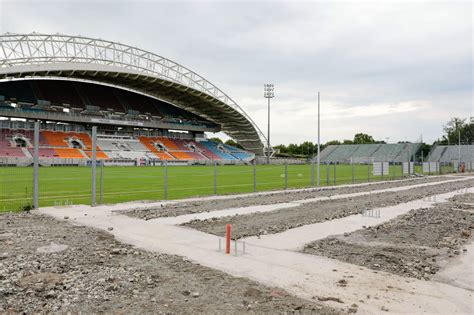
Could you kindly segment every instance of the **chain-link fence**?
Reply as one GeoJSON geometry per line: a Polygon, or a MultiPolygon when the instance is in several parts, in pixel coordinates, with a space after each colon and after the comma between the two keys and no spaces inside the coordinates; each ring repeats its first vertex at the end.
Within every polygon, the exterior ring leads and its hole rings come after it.
{"type": "MultiPolygon", "coordinates": [[[[128,160],[123,163],[109,160],[95,144],[94,136],[96,132],[92,128],[82,132],[91,136],[76,135],[69,138],[67,147],[53,149],[61,156],[52,158],[49,145],[41,135],[32,143],[22,143],[9,153],[12,157],[0,158],[0,211],[14,211],[31,208],[35,206],[59,206],[79,204],[109,204],[141,200],[168,200],[199,196],[220,195],[301,188],[318,188],[318,175],[320,186],[328,186],[400,179],[411,176],[423,176],[445,174],[461,171],[461,165],[453,163],[425,162],[424,163],[363,159],[356,163],[349,161],[342,163],[323,163],[319,166],[314,162],[299,164],[258,165],[252,164],[226,165],[221,161],[215,161],[201,165],[192,165],[192,161],[176,163],[164,161],[144,162],[140,160],[128,160]],[[35,199],[35,169],[37,173],[37,196],[35,199]],[[14,157],[15,152],[21,152],[28,157],[14,157]],[[37,153],[38,158],[35,164],[35,146],[39,147],[37,153]]],[[[473,171],[472,162],[464,162],[462,172],[473,171]]],[[[0,139],[8,139],[14,142],[15,134],[0,134],[0,139]]],[[[35,139],[34,130],[26,131],[29,139],[35,139]]]]}

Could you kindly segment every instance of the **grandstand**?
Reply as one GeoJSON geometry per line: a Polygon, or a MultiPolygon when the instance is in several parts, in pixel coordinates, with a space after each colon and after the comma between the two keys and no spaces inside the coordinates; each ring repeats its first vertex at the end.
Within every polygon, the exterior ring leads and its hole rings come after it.
{"type": "Polygon", "coordinates": [[[40,121],[39,155],[44,165],[61,163],[60,158],[81,166],[92,158],[91,126],[97,127],[97,158],[110,163],[153,163],[165,161],[172,163],[201,164],[216,161],[225,164],[245,163],[253,160],[256,155],[263,155],[265,138],[253,121],[232,99],[204,78],[179,64],[149,52],[121,44],[83,37],[59,35],[45,35],[33,33],[24,35],[8,34],[0,36],[0,137],[0,158],[10,165],[28,165],[33,155],[33,121],[40,121]],[[241,149],[208,141],[205,133],[225,132],[245,148],[241,149]],[[34,48],[39,42],[43,45],[41,52],[34,48]]]}
{"type": "Polygon", "coordinates": [[[352,144],[348,145],[328,145],[321,153],[321,157],[320,159],[322,163],[366,163],[374,161],[402,162],[414,158],[420,147],[420,144],[412,143],[399,143],[397,144],[362,144],[356,145],[352,144]]]}
{"type": "Polygon", "coordinates": [[[435,162],[448,163],[457,162],[459,159],[459,152],[460,154],[461,162],[469,163],[474,162],[474,145],[460,145],[462,146],[454,145],[438,145],[432,149],[428,158],[428,162],[435,162]]]}

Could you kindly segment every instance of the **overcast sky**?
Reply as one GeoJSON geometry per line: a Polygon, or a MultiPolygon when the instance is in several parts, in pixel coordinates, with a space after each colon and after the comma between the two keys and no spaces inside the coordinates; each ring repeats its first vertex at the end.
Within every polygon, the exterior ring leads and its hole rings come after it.
{"type": "Polygon", "coordinates": [[[272,144],[298,143],[306,140],[315,141],[317,136],[317,91],[321,91],[321,141],[351,139],[356,132],[366,132],[383,141],[416,140],[422,134],[425,141],[433,141],[441,136],[443,124],[453,116],[464,117],[474,116],[473,93],[473,5],[471,1],[421,2],[332,2],[208,1],[179,2],[175,1],[42,1],[0,0],[0,32],[25,33],[34,32],[82,35],[110,40],[132,45],[148,50],[180,63],[202,75],[232,97],[255,121],[265,134],[267,129],[266,101],[263,97],[263,83],[274,83],[276,96],[272,101],[272,144]]]}

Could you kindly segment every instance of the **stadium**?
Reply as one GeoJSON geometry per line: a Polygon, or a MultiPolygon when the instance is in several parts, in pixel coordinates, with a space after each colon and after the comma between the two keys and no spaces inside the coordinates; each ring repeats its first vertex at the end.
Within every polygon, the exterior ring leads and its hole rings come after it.
{"type": "MultiPolygon", "coordinates": [[[[2,52],[0,68],[0,100],[1,116],[26,119],[25,123],[2,121],[2,138],[2,157],[20,158],[17,163],[22,163],[21,158],[31,157],[32,138],[30,121],[41,120],[40,153],[41,158],[70,159],[77,164],[91,156],[90,126],[97,125],[99,135],[97,143],[98,158],[112,161],[133,160],[183,162],[189,161],[202,162],[218,160],[228,163],[252,160],[255,154],[262,155],[264,136],[248,115],[228,96],[207,80],[181,65],[152,53],[121,44],[88,38],[56,35],[29,34],[25,35],[5,35],[1,37],[2,52]],[[228,146],[218,146],[204,139],[204,132],[223,131],[238,142],[246,151],[228,146]],[[14,147],[8,147],[7,142],[13,142],[14,147]]],[[[16,164],[8,159],[7,164],[16,164]]]]}
{"type": "Polygon", "coordinates": [[[7,211],[24,207],[84,203],[112,203],[135,200],[178,199],[183,197],[308,187],[401,178],[415,174],[437,174],[453,172],[457,169],[458,151],[462,153],[462,161],[466,170],[472,169],[473,153],[471,146],[437,146],[426,160],[420,157],[420,143],[333,145],[325,147],[320,156],[321,167],[315,169],[317,155],[307,161],[272,157],[275,152],[251,117],[229,96],[200,75],[177,63],[153,53],[122,44],[87,37],[30,33],[26,34],[7,34],[0,37],[0,129],[0,163],[4,180],[13,175],[17,180],[2,191],[0,209],[7,211]],[[240,148],[208,140],[207,133],[223,132],[236,141],[240,148]],[[38,166],[47,167],[38,172],[37,190],[32,183],[35,148],[38,156],[38,166]],[[96,165],[102,168],[99,176],[91,170],[96,165]],[[39,127],[37,143],[34,135],[35,121],[39,127]],[[267,152],[271,155],[270,165],[265,165],[267,152]],[[140,169],[143,165],[157,168],[140,169]],[[100,183],[93,184],[98,176],[100,183]]]}
{"type": "Polygon", "coordinates": [[[472,313],[474,202],[474,145],[468,141],[462,144],[460,130],[457,145],[436,143],[427,150],[423,141],[388,143],[383,141],[328,143],[319,151],[310,150],[306,156],[285,155],[269,144],[270,128],[265,136],[251,117],[231,97],[203,77],[183,65],[149,51],[124,44],[89,37],[54,34],[8,34],[0,35],[0,262],[0,313],[72,312],[107,313],[339,314],[354,313],[472,313]],[[232,139],[235,146],[211,139],[214,133],[223,133],[232,139]]]}

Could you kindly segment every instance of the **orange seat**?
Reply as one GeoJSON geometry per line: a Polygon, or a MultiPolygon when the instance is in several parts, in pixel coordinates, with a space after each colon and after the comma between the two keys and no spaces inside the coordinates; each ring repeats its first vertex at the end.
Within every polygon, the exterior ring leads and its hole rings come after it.
{"type": "Polygon", "coordinates": [[[67,149],[68,145],[65,139],[67,138],[67,134],[63,132],[43,131],[42,130],[42,134],[46,140],[46,141],[50,146],[57,147],[66,147],[67,149]]]}
{"type": "Polygon", "coordinates": [[[70,148],[55,148],[54,150],[59,158],[84,158],[84,155],[78,150],[80,149],[70,148]]]}
{"type": "Polygon", "coordinates": [[[140,142],[144,145],[153,153],[159,158],[162,160],[174,160],[174,158],[168,153],[164,151],[158,151],[158,149],[152,143],[158,141],[157,138],[153,137],[148,137],[140,136],[139,138],[140,142]]]}
{"type": "MultiPolygon", "coordinates": [[[[99,159],[106,159],[110,158],[104,153],[106,152],[100,151],[96,151],[96,158],[99,159]]],[[[92,151],[84,151],[89,158],[92,158],[92,151]]]]}

